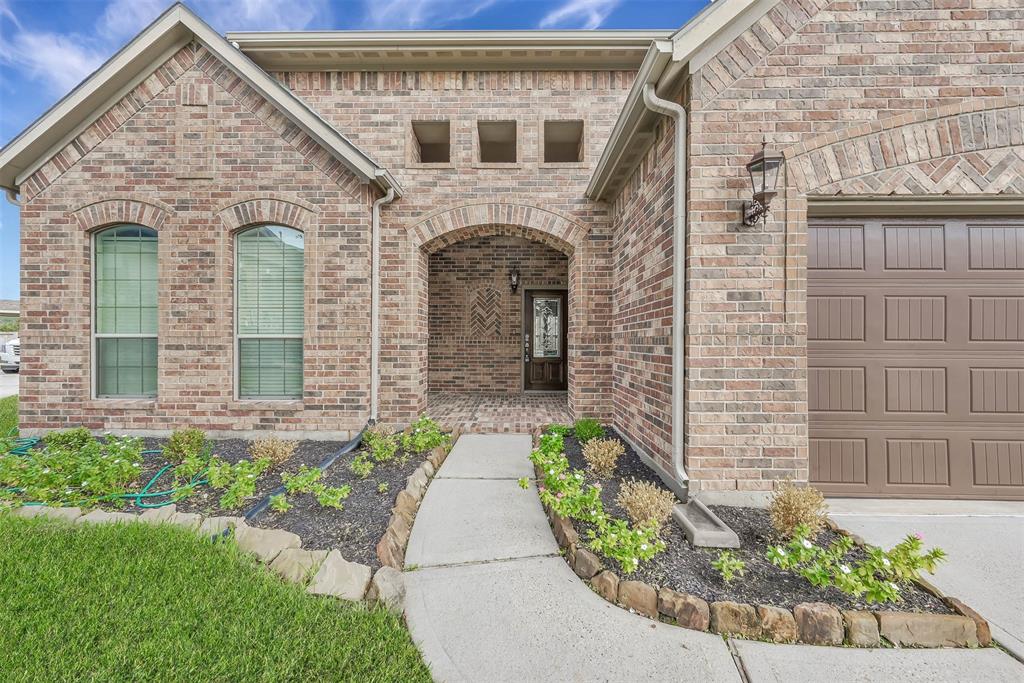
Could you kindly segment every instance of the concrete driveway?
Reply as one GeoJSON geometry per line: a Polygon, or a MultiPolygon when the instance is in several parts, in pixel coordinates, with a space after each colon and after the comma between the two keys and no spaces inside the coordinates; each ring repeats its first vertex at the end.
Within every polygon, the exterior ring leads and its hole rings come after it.
{"type": "Polygon", "coordinates": [[[839,525],[862,536],[869,543],[891,547],[909,533],[919,532],[924,536],[925,547],[939,546],[948,552],[948,558],[928,580],[947,595],[961,599],[989,621],[994,639],[1024,662],[1024,584],[1021,580],[1021,569],[1024,565],[1024,502],[952,501],[937,501],[829,499],[830,515],[839,525]]]}
{"type": "Polygon", "coordinates": [[[0,373],[0,399],[10,395],[15,395],[19,393],[19,374],[17,373],[12,374],[0,373]]]}

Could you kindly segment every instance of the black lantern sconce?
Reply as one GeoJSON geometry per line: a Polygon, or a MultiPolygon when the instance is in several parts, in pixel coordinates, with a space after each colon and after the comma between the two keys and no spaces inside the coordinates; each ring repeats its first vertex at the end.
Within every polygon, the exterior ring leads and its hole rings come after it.
{"type": "Polygon", "coordinates": [[[753,226],[768,213],[769,207],[772,200],[777,194],[776,190],[780,172],[785,160],[784,155],[780,152],[771,152],[767,150],[767,141],[763,140],[761,150],[753,156],[746,166],[751,181],[753,192],[753,201],[744,204],[743,224],[747,226],[753,226]]]}
{"type": "Polygon", "coordinates": [[[512,293],[516,293],[520,283],[520,272],[517,266],[509,272],[510,286],[512,293]]]}

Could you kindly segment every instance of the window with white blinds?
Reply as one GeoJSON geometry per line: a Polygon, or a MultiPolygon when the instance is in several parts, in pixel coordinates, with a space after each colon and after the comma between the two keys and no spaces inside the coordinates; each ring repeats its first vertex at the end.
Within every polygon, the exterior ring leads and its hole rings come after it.
{"type": "Polygon", "coordinates": [[[95,392],[98,397],[153,397],[157,391],[157,236],[156,230],[136,225],[120,225],[100,231],[94,235],[94,324],[95,392]]]}
{"type": "Polygon", "coordinates": [[[236,239],[236,325],[238,369],[238,394],[241,399],[301,398],[303,386],[304,268],[304,238],[300,231],[280,226],[264,225],[239,233],[236,239]]]}

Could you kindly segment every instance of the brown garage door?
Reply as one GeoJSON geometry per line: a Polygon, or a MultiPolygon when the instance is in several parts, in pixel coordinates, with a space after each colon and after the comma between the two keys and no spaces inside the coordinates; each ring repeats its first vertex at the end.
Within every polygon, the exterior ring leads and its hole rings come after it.
{"type": "Polygon", "coordinates": [[[821,220],[809,225],[808,289],[810,480],[831,495],[948,498],[1024,499],[1024,220],[900,219],[821,220]]]}

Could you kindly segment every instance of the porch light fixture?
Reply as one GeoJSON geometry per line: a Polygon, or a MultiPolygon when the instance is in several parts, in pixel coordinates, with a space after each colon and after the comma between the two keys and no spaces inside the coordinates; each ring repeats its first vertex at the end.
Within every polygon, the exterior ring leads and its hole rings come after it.
{"type": "Polygon", "coordinates": [[[753,156],[746,166],[752,184],[753,198],[751,202],[744,204],[743,224],[747,226],[753,226],[768,213],[770,203],[777,194],[776,189],[780,170],[784,162],[784,155],[780,152],[771,152],[767,150],[767,140],[762,139],[762,149],[753,156]]]}
{"type": "Polygon", "coordinates": [[[520,270],[516,267],[509,272],[510,284],[511,292],[516,293],[519,286],[520,280],[520,270]]]}

